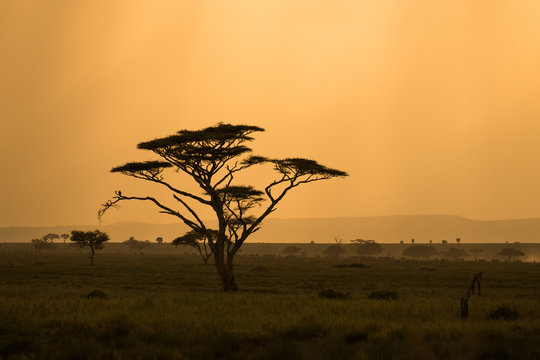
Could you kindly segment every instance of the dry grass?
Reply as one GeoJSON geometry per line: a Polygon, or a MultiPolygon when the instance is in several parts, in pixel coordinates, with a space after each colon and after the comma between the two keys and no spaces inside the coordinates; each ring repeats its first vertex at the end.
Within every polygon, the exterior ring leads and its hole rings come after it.
{"type": "Polygon", "coordinates": [[[350,259],[282,258],[278,257],[239,257],[237,261],[237,279],[241,290],[233,294],[221,293],[213,265],[201,266],[197,257],[185,255],[97,253],[95,266],[87,265],[87,257],[76,252],[17,253],[0,250],[0,358],[111,359],[200,359],[419,359],[440,358],[449,359],[506,358],[539,359],[540,353],[540,264],[511,263],[376,260],[362,259],[365,268],[334,267],[350,263],[350,259]],[[462,321],[459,316],[459,301],[473,274],[484,270],[483,296],[470,298],[470,319],[462,321]],[[489,319],[489,312],[504,305],[517,309],[522,316],[512,321],[489,319]],[[374,291],[396,291],[399,297],[392,301],[371,300],[367,296],[374,291]],[[323,288],[350,294],[346,300],[325,299],[317,296],[323,288]],[[97,289],[106,296],[87,296],[97,289]],[[256,266],[264,267],[267,271],[253,272],[256,266]],[[437,269],[428,272],[422,268],[437,269]]]}

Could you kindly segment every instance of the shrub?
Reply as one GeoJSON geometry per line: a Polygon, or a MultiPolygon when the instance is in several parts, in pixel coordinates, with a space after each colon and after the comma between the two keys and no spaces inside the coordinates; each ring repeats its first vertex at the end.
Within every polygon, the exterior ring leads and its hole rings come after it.
{"type": "Polygon", "coordinates": [[[366,265],[361,263],[353,263],[349,264],[344,264],[334,265],[335,268],[366,268],[370,267],[366,265]]]}
{"type": "Polygon", "coordinates": [[[337,291],[330,289],[326,289],[328,290],[321,290],[319,293],[319,297],[323,298],[332,299],[346,299],[348,298],[348,294],[344,294],[338,291],[337,291]]]}
{"type": "Polygon", "coordinates": [[[368,298],[378,300],[393,300],[397,299],[397,292],[395,291],[372,291],[368,296],[368,298]]]}
{"type": "Polygon", "coordinates": [[[488,318],[492,319],[493,320],[514,320],[518,319],[521,315],[515,308],[507,305],[503,305],[498,307],[493,310],[488,314],[488,318]]]}
{"type": "Polygon", "coordinates": [[[105,292],[96,289],[92,291],[85,296],[84,297],[88,299],[93,298],[98,298],[100,299],[105,298],[108,296],[105,292]]]}

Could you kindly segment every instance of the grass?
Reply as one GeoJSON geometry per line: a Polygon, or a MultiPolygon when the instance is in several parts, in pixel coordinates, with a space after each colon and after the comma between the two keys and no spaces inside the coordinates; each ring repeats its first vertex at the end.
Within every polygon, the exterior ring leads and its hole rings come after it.
{"type": "Polygon", "coordinates": [[[87,256],[73,251],[57,251],[40,253],[0,250],[0,358],[7,359],[378,359],[540,359],[540,264],[527,263],[379,260],[362,258],[363,267],[338,267],[352,263],[350,259],[297,258],[238,256],[235,276],[241,291],[231,294],[222,293],[213,265],[203,266],[196,256],[176,254],[97,253],[95,266],[89,266],[87,256]],[[470,297],[470,318],[464,322],[459,315],[459,300],[475,273],[484,271],[481,296],[470,297]],[[490,319],[490,312],[502,307],[519,310],[520,316],[514,320],[490,319]],[[398,298],[391,301],[369,300],[368,295],[378,291],[397,291],[398,298]],[[347,295],[347,299],[330,299],[318,297],[326,288],[347,295]]]}

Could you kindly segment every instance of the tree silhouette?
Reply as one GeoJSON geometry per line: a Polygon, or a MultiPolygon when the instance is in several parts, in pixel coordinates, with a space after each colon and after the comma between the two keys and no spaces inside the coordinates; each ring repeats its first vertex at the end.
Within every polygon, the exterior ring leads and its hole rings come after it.
{"type": "Polygon", "coordinates": [[[517,257],[521,257],[525,255],[522,251],[509,247],[505,248],[504,248],[497,254],[500,256],[504,257],[508,257],[508,260],[511,261],[513,257],[514,258],[517,257]]]}
{"type": "Polygon", "coordinates": [[[208,229],[206,234],[201,234],[193,230],[189,231],[184,235],[173,240],[172,244],[176,246],[176,247],[180,245],[189,246],[195,248],[199,253],[205,265],[206,265],[209,259],[213,254],[213,250],[209,247],[210,242],[215,240],[219,234],[218,231],[214,230],[208,229]]]}
{"type": "Polygon", "coordinates": [[[291,189],[307,183],[347,176],[346,172],[326,167],[313,160],[301,158],[272,159],[260,156],[246,156],[252,150],[244,144],[253,140],[251,134],[264,131],[261,127],[247,125],[220,124],[200,130],[182,130],[170,136],[156,139],[138,144],[139,149],[151,151],[160,157],[160,161],[132,162],[116,167],[111,170],[128,176],[162,185],[170,190],[177,206],[168,205],[155,197],[126,195],[117,190],[114,197],[102,205],[97,217],[102,217],[107,210],[126,200],[148,201],[158,207],[160,212],[177,217],[194,231],[204,236],[208,236],[208,227],[201,217],[201,208],[209,208],[215,214],[218,225],[218,237],[207,242],[214,256],[216,269],[225,291],[237,290],[233,271],[234,257],[248,237],[259,229],[263,220],[276,209],[277,205],[291,189]],[[251,186],[232,185],[237,174],[254,166],[263,164],[271,164],[278,176],[261,191],[251,186]],[[175,186],[169,181],[165,181],[165,171],[169,168],[189,176],[202,190],[202,194],[191,193],[175,186]],[[255,214],[252,209],[261,205],[263,209],[255,214]]]}
{"type": "Polygon", "coordinates": [[[54,249],[57,245],[49,238],[45,238],[45,235],[44,237],[40,239],[36,238],[31,240],[32,245],[35,251],[46,250],[54,249]]]}
{"type": "Polygon", "coordinates": [[[373,240],[369,240],[357,239],[351,241],[359,246],[356,247],[356,253],[361,256],[372,256],[377,255],[383,252],[383,249],[381,245],[373,240]]]}
{"type": "Polygon", "coordinates": [[[156,240],[155,240],[158,245],[161,245],[163,242],[163,237],[157,237],[156,240]]]}
{"type": "Polygon", "coordinates": [[[70,240],[73,241],[73,245],[82,248],[80,249],[88,248],[90,251],[90,262],[92,266],[94,262],[95,251],[98,250],[103,249],[105,242],[109,241],[109,236],[105,233],[98,230],[90,231],[78,231],[74,230],[71,232],[71,236],[70,240]]]}
{"type": "Polygon", "coordinates": [[[70,235],[65,233],[63,234],[60,235],[60,236],[63,240],[65,244],[66,242],[66,240],[69,239],[70,235]]]}
{"type": "Polygon", "coordinates": [[[59,239],[60,237],[61,236],[55,233],[48,233],[42,237],[42,239],[48,242],[53,243],[55,239],[59,239]]]}
{"type": "Polygon", "coordinates": [[[432,256],[437,255],[437,251],[432,247],[423,245],[416,245],[407,248],[403,251],[403,255],[406,256],[414,258],[428,258],[432,256]]]}
{"type": "Polygon", "coordinates": [[[129,237],[131,238],[121,243],[136,251],[139,255],[143,255],[143,250],[152,246],[151,242],[147,240],[146,241],[138,240],[137,240],[133,237],[129,237]]]}

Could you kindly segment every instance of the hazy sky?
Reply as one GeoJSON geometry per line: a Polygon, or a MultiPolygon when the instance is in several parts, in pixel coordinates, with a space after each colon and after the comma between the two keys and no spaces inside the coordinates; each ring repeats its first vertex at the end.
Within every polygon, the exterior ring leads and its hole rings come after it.
{"type": "MultiPolygon", "coordinates": [[[[126,1],[16,0],[0,2],[0,143],[2,171],[0,193],[0,225],[95,224],[98,205],[111,197],[116,188],[127,194],[153,194],[156,187],[109,171],[111,167],[131,161],[152,159],[151,154],[135,149],[137,142],[168,135],[182,128],[195,129],[221,122],[256,124],[267,129],[252,145],[256,153],[275,157],[298,156],[313,158],[328,166],[348,171],[350,178],[312,184],[299,189],[283,201],[275,217],[322,217],[411,214],[455,214],[477,219],[540,217],[540,1],[407,0],[347,1],[292,0],[224,1],[134,0],[126,1]]],[[[175,219],[159,214],[149,205],[132,202],[108,213],[104,223],[127,220],[171,223],[175,219]]],[[[265,173],[255,172],[243,181],[263,185],[265,173]]]]}

